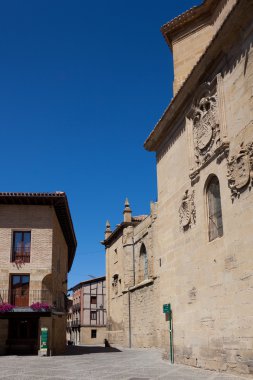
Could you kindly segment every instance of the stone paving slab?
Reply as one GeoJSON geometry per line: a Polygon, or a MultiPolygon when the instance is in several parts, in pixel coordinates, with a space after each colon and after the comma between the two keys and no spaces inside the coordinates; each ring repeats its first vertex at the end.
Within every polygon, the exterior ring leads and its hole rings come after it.
{"type": "Polygon", "coordinates": [[[151,349],[129,349],[96,347],[92,346],[77,346],[73,347],[68,347],[67,355],[51,357],[23,356],[4,356],[0,357],[0,380],[64,380],[76,380],[80,379],[91,380],[153,380],[153,379],[162,380],[237,380],[253,379],[253,376],[237,376],[233,374],[215,372],[203,370],[181,365],[172,365],[167,361],[162,359],[162,355],[159,350],[151,349]]]}

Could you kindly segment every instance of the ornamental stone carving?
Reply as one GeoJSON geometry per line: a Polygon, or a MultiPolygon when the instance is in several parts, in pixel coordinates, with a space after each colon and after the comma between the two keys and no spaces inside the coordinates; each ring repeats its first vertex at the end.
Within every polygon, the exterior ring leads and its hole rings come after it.
{"type": "Polygon", "coordinates": [[[186,190],[184,196],[182,197],[181,204],[179,208],[179,218],[180,226],[182,230],[186,230],[194,224],[196,223],[196,210],[194,200],[194,190],[190,195],[188,190],[186,190]]]}
{"type": "Polygon", "coordinates": [[[231,190],[231,197],[233,201],[235,198],[240,196],[240,193],[248,187],[251,188],[253,181],[253,141],[245,145],[243,141],[240,146],[239,150],[237,154],[232,156],[228,162],[228,183],[231,190]]]}
{"type": "Polygon", "coordinates": [[[219,125],[217,118],[217,94],[211,95],[209,91],[209,94],[207,94],[200,99],[198,104],[194,108],[192,117],[193,125],[193,138],[195,154],[195,161],[198,166],[202,165],[213,153],[215,149],[219,143],[220,132],[219,125]]]}
{"type": "Polygon", "coordinates": [[[220,73],[213,81],[204,83],[197,89],[195,98],[189,113],[188,113],[186,122],[188,134],[189,155],[190,169],[190,178],[193,185],[198,179],[201,168],[207,165],[212,159],[217,158],[217,163],[220,163],[228,155],[229,143],[227,137],[225,114],[224,96],[223,89],[223,80],[220,73]]]}

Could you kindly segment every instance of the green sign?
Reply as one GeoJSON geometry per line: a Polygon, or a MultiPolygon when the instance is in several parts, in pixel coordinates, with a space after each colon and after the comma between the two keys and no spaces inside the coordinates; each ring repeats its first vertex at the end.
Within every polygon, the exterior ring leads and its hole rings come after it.
{"type": "Polygon", "coordinates": [[[41,328],[41,332],[40,349],[43,350],[47,350],[48,348],[48,328],[41,328]]]}
{"type": "Polygon", "coordinates": [[[170,313],[171,311],[171,305],[169,304],[164,304],[163,307],[163,313],[170,313]]]}

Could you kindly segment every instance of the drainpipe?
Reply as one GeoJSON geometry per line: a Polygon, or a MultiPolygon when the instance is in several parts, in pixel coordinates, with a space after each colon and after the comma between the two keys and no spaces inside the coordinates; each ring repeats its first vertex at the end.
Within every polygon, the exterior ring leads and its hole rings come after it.
{"type": "Polygon", "coordinates": [[[133,286],[135,286],[135,248],[134,241],[134,237],[132,237],[132,249],[133,259],[132,257],[133,261],[133,286]]]}
{"type": "Polygon", "coordinates": [[[131,305],[130,300],[131,302],[130,297],[130,290],[128,287],[128,309],[129,325],[129,348],[131,348],[131,305]]]}

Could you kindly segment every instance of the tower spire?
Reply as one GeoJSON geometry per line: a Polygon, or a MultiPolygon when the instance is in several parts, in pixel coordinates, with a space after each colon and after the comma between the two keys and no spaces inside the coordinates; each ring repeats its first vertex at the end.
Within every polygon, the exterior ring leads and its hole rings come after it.
{"type": "Polygon", "coordinates": [[[105,240],[110,236],[112,232],[111,229],[110,223],[108,219],[106,222],[105,238],[105,240]]]}
{"type": "Polygon", "coordinates": [[[128,199],[129,198],[126,198],[124,208],[123,214],[124,216],[124,222],[131,222],[132,220],[132,213],[128,199]]]}

